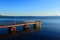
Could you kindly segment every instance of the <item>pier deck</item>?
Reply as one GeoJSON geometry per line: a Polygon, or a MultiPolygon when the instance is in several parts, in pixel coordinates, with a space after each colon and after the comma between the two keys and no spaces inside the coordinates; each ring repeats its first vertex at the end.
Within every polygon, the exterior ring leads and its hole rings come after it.
{"type": "Polygon", "coordinates": [[[34,29],[35,28],[38,28],[39,24],[41,27],[41,21],[30,21],[32,22],[28,22],[20,23],[10,24],[6,26],[5,25],[1,26],[0,24],[0,28],[9,28],[9,32],[11,33],[15,31],[16,31],[16,27],[19,26],[21,26],[25,29],[23,30],[28,30],[29,28],[29,24],[33,24],[34,29]]]}

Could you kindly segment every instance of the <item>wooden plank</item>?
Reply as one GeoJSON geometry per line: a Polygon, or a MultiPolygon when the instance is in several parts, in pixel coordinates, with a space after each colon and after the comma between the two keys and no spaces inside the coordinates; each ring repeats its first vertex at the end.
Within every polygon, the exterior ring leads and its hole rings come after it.
{"type": "Polygon", "coordinates": [[[40,22],[38,21],[34,21],[32,22],[28,22],[17,24],[14,24],[6,26],[0,26],[0,28],[6,28],[14,26],[23,26],[27,23],[28,25],[31,24],[35,24],[40,22]]]}

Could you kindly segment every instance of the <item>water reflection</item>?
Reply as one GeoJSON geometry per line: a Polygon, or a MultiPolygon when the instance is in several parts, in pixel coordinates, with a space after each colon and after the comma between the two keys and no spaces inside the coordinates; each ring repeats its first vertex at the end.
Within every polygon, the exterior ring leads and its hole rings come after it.
{"type": "Polygon", "coordinates": [[[7,37],[12,37],[13,36],[14,37],[18,35],[22,35],[26,33],[36,32],[37,31],[42,29],[39,27],[35,28],[26,30],[23,30],[18,32],[14,31],[16,32],[12,32],[12,34],[8,34],[0,35],[0,39],[9,38],[7,37]]]}

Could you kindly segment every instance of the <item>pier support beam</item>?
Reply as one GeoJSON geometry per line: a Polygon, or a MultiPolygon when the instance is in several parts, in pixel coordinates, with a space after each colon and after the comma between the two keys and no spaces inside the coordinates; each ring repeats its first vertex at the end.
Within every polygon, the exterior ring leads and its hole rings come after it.
{"type": "Polygon", "coordinates": [[[39,25],[39,22],[36,21],[35,24],[33,24],[34,29],[38,29],[39,25]]]}
{"type": "Polygon", "coordinates": [[[13,34],[16,33],[16,27],[14,26],[10,27],[9,28],[9,34],[13,34]]]}
{"type": "Polygon", "coordinates": [[[27,22],[23,27],[24,32],[25,31],[29,31],[29,26],[27,22]]]}

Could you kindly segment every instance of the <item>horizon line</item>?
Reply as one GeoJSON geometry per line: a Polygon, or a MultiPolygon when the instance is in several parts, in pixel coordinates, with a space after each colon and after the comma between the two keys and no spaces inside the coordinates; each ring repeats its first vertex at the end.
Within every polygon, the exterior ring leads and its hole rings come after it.
{"type": "MultiPolygon", "coordinates": [[[[18,16],[16,15],[0,15],[3,16],[18,16]]],[[[58,15],[46,15],[49,16],[56,16],[58,15]]],[[[33,16],[31,15],[24,15],[26,16],[33,16]]],[[[22,16],[23,16],[23,15],[19,15],[22,16]]],[[[60,16],[59,14],[58,17],[59,16],[60,16]]],[[[35,16],[35,15],[34,14],[34,16],[35,16]]]]}

